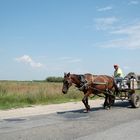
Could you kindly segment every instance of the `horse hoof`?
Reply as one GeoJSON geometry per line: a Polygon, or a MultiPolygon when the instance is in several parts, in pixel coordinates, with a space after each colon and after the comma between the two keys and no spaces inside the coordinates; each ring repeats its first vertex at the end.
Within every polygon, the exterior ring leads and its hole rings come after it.
{"type": "Polygon", "coordinates": [[[106,110],[110,110],[110,107],[105,107],[106,110]]]}
{"type": "Polygon", "coordinates": [[[88,110],[91,110],[90,106],[88,104],[88,110]]]}

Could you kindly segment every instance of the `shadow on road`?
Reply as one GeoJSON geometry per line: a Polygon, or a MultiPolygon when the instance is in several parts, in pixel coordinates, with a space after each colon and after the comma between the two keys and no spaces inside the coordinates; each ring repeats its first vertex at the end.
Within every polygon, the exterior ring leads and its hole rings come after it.
{"type": "MultiPolygon", "coordinates": [[[[85,114],[87,113],[83,112],[84,110],[85,109],[82,109],[78,110],[73,110],[67,111],[57,112],[57,114],[62,114],[72,112],[73,113],[85,113],[85,114]]],[[[93,111],[91,112],[101,110],[104,108],[102,107],[94,107],[96,108],[91,108],[90,112],[93,111]]]]}
{"type": "MultiPolygon", "coordinates": [[[[130,102],[124,101],[118,101],[115,103],[114,104],[111,108],[111,109],[120,108],[132,108],[129,103],[130,102]]],[[[83,109],[75,110],[66,111],[58,112],[56,113],[59,114],[72,113],[79,113],[88,114],[84,112],[84,107],[83,109]]],[[[106,110],[102,107],[94,107],[92,108],[91,108],[90,112],[94,112],[102,110],[106,110]]]]}
{"type": "Polygon", "coordinates": [[[5,121],[10,122],[18,122],[25,121],[27,119],[17,118],[10,118],[8,119],[4,119],[5,121]]]}
{"type": "Polygon", "coordinates": [[[127,101],[119,101],[114,103],[113,107],[124,108],[131,108],[130,103],[127,101]]]}

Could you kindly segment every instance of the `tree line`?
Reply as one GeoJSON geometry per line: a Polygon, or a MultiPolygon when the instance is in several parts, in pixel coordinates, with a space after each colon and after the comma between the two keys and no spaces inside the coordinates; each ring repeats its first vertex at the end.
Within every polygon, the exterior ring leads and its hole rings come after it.
{"type": "Polygon", "coordinates": [[[63,77],[59,77],[51,76],[52,77],[48,77],[44,80],[47,82],[63,82],[63,77]]]}

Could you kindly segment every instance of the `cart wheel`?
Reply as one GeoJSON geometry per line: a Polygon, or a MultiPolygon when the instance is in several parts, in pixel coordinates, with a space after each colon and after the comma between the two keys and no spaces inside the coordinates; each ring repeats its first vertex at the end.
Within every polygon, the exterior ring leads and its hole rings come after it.
{"type": "Polygon", "coordinates": [[[131,104],[133,108],[137,108],[140,107],[140,95],[135,93],[131,95],[130,100],[130,104],[131,104]]]}

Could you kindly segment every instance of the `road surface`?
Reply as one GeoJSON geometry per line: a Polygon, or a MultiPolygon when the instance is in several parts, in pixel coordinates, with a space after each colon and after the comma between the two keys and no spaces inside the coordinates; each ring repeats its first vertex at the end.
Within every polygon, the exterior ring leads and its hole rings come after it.
{"type": "MultiPolygon", "coordinates": [[[[0,140],[125,140],[123,139],[132,140],[140,140],[140,108],[134,109],[130,107],[128,102],[124,101],[125,102],[118,102],[109,110],[104,110],[101,103],[93,108],[90,113],[83,113],[83,110],[81,109],[60,110],[58,109],[50,114],[48,113],[44,113],[33,115],[18,115],[18,117],[12,116],[8,117],[1,115],[0,124],[0,140]]],[[[76,109],[77,104],[74,104],[76,109]]],[[[81,103],[81,107],[83,107],[82,105],[81,103]]]]}

